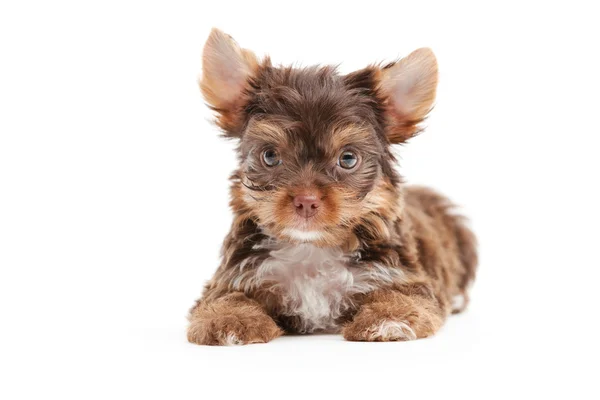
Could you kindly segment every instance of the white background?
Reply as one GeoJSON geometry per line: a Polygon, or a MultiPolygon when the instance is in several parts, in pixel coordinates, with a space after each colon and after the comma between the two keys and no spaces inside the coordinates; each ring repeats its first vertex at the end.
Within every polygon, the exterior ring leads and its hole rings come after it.
{"type": "Polygon", "coordinates": [[[0,11],[0,393],[2,399],[41,398],[82,399],[344,398],[536,398],[545,394],[573,398],[598,398],[598,284],[600,263],[597,251],[600,225],[598,185],[600,134],[598,115],[600,80],[598,12],[577,2],[501,2],[497,7],[483,2],[371,2],[243,2],[195,1],[1,2],[0,11]],[[284,337],[265,345],[223,348],[193,346],[185,341],[186,313],[217,266],[220,244],[230,225],[227,176],[236,167],[232,144],[219,139],[196,85],[202,47],[212,25],[232,34],[240,44],[281,63],[339,63],[343,73],[380,60],[392,60],[424,45],[434,49],[440,64],[439,96],[425,133],[397,151],[407,182],[427,184],[444,192],[465,208],[480,239],[481,265],[468,312],[450,319],[435,338],[407,343],[347,343],[338,336],[284,337]]]}

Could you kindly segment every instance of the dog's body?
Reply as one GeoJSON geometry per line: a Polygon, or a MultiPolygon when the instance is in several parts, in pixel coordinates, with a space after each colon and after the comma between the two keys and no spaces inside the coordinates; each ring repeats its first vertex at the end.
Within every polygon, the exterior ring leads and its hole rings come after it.
{"type": "Polygon", "coordinates": [[[342,77],[329,67],[300,69],[272,67],[268,58],[260,64],[252,53],[237,46],[229,37],[214,29],[206,45],[201,86],[206,99],[219,115],[217,122],[227,136],[239,139],[240,167],[232,177],[233,226],[223,246],[223,262],[190,314],[189,341],[200,344],[243,344],[268,341],[284,333],[342,332],[346,339],[369,341],[407,340],[431,336],[451,312],[461,312],[468,302],[468,289],[474,278],[477,260],[474,237],[447,199],[425,188],[404,187],[395,169],[390,144],[402,143],[415,134],[434,101],[438,67],[430,50],[420,49],[397,63],[382,67],[373,66],[342,77]]]}

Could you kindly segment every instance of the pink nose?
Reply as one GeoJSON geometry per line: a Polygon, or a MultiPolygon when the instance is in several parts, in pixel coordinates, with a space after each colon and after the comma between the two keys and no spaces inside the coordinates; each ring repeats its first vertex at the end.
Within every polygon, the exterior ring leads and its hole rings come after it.
{"type": "Polygon", "coordinates": [[[293,202],[297,214],[305,218],[313,217],[317,212],[320,205],[320,201],[317,197],[313,195],[302,194],[294,197],[293,202]]]}

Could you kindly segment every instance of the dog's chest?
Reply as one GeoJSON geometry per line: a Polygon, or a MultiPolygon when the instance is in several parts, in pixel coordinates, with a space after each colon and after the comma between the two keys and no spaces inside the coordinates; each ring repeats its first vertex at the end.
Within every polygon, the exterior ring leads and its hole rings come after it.
{"type": "Polygon", "coordinates": [[[309,244],[289,245],[271,251],[270,256],[259,266],[255,278],[257,284],[268,287],[279,296],[278,302],[284,316],[294,317],[298,322],[298,332],[312,332],[319,331],[334,332],[340,330],[337,321],[351,306],[351,296],[372,290],[374,286],[372,274],[359,267],[349,265],[349,259],[339,249],[322,249],[309,244]]]}

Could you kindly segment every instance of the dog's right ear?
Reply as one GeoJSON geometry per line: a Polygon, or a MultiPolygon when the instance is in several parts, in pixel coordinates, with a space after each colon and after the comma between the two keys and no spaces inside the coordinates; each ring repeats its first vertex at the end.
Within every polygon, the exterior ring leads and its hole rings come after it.
{"type": "Polygon", "coordinates": [[[248,84],[248,80],[256,71],[258,67],[256,56],[250,51],[242,48],[228,35],[217,29],[213,28],[203,50],[202,65],[202,76],[200,80],[200,87],[203,95],[208,104],[218,113],[217,124],[226,131],[228,136],[236,136],[235,131],[239,124],[244,103],[244,90],[248,84]]]}
{"type": "Polygon", "coordinates": [[[402,143],[419,132],[419,125],[431,110],[435,99],[438,77],[438,69],[436,57],[429,48],[421,48],[395,63],[389,65],[381,70],[380,90],[386,95],[388,104],[387,111],[390,123],[387,136],[391,144],[402,143]]]}

